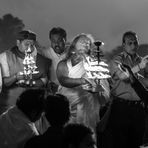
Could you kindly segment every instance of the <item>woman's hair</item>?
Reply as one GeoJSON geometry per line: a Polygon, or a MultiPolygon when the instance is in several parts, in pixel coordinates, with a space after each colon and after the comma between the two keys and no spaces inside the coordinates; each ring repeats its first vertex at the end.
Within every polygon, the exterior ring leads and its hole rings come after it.
{"type": "Polygon", "coordinates": [[[94,43],[94,39],[91,34],[80,33],[82,34],[77,34],[79,35],[75,36],[68,50],[68,52],[66,58],[67,59],[71,58],[71,56],[75,53],[76,49],[76,45],[79,40],[82,39],[89,39],[91,42],[92,45],[94,43]]]}

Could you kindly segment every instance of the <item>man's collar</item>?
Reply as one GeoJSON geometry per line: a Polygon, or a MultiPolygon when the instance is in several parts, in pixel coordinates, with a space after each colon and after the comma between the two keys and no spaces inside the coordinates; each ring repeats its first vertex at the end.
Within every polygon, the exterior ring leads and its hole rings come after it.
{"type": "Polygon", "coordinates": [[[60,54],[56,53],[52,47],[49,48],[53,51],[51,52],[53,52],[59,57],[63,56],[64,55],[66,51],[64,49],[64,52],[60,54]]]}
{"type": "MultiPolygon", "coordinates": [[[[124,58],[131,57],[127,52],[123,51],[123,54],[124,58]]],[[[135,61],[141,57],[136,53],[135,52],[134,58],[135,56],[135,61]]]]}
{"type": "Polygon", "coordinates": [[[11,50],[16,56],[21,58],[24,59],[25,58],[25,54],[20,51],[19,50],[17,46],[13,47],[11,50]]]}

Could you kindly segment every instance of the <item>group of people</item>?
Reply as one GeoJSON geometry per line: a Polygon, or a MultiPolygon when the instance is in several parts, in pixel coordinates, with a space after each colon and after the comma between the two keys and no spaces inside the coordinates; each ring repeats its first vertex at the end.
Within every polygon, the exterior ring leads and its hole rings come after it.
{"type": "Polygon", "coordinates": [[[68,99],[64,96],[60,94],[52,95],[46,95],[45,90],[41,89],[28,89],[23,92],[17,99],[16,104],[10,108],[0,116],[0,147],[3,148],[34,148],[32,147],[40,148],[42,147],[69,148],[72,146],[76,148],[81,147],[81,148],[90,146],[95,148],[95,141],[93,136],[94,134],[92,130],[88,127],[81,124],[67,124],[69,120],[70,116],[70,108],[68,99]],[[46,118],[50,125],[44,133],[41,135],[36,127],[35,123],[40,117],[44,113],[46,118]],[[75,139],[76,135],[78,137],[75,139]]]}
{"type": "Polygon", "coordinates": [[[137,148],[142,144],[144,139],[144,135],[146,132],[146,118],[147,94],[146,96],[147,90],[146,91],[147,83],[147,75],[148,71],[147,64],[147,56],[141,58],[137,53],[138,47],[139,45],[138,38],[135,32],[130,31],[124,33],[122,40],[122,44],[123,52],[119,54],[112,59],[110,63],[110,71],[112,77],[110,81],[111,91],[112,102],[111,103],[111,107],[109,107],[108,115],[106,115],[108,119],[106,126],[102,135],[101,136],[101,143],[102,147],[111,147],[115,148],[120,147],[120,148],[127,147],[137,148]],[[134,75],[134,81],[129,77],[134,75]],[[141,90],[141,85],[144,86],[141,90]],[[142,75],[143,72],[143,77],[142,75]]]}
{"type": "MultiPolygon", "coordinates": [[[[132,31],[124,32],[122,39],[122,45],[123,51],[113,58],[107,63],[103,56],[101,45],[102,41],[96,41],[92,35],[83,33],[77,35],[70,44],[67,44],[67,33],[63,28],[57,27],[50,29],[49,35],[49,39],[51,43],[51,47],[47,49],[36,48],[36,34],[30,31],[24,30],[18,33],[16,46],[0,54],[0,86],[1,90],[0,95],[0,125],[3,133],[0,138],[5,147],[9,147],[6,144],[15,142],[14,147],[21,147],[25,145],[25,148],[34,147],[39,147],[51,144],[59,147],[66,143],[65,141],[78,142],[81,136],[87,135],[86,139],[88,145],[84,147],[94,147],[96,141],[98,148],[126,148],[124,147],[137,148],[143,144],[144,138],[146,134],[147,109],[148,65],[147,67],[148,56],[140,57],[137,53],[139,45],[137,34],[132,31]],[[31,73],[31,77],[27,75],[24,63],[26,52],[29,48],[29,53],[35,64],[37,73],[31,73]],[[107,75],[100,75],[104,66],[100,64],[104,59],[107,65],[110,77],[104,77],[107,75]],[[21,129],[24,133],[24,137],[19,136],[17,131],[21,129]],[[11,129],[13,135],[9,136],[3,136],[11,129]],[[91,66],[90,71],[86,68],[86,64],[96,64],[91,66]],[[62,98],[66,99],[68,104],[63,105],[62,98]],[[30,127],[32,129],[26,137],[25,134],[30,127]],[[39,95],[38,90],[45,94],[39,95]],[[35,107],[34,111],[29,104],[35,107]],[[94,61],[88,62],[88,58],[94,61]],[[24,125],[23,129],[18,127],[24,125]],[[20,120],[26,123],[21,124],[20,120]],[[32,113],[26,114],[32,110],[32,113]],[[94,138],[91,137],[94,133],[94,138]],[[36,99],[39,98],[41,102],[36,99]],[[36,124],[31,125],[32,122],[36,124]],[[9,125],[5,124],[6,121],[9,125]],[[32,115],[37,117],[31,117],[32,115]]],[[[68,144],[63,146],[68,148],[68,144]]]]}

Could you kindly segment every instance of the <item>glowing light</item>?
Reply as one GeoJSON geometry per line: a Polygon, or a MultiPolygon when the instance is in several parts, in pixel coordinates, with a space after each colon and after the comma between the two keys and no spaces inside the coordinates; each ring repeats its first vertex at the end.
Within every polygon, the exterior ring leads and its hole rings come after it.
{"type": "MultiPolygon", "coordinates": [[[[26,78],[29,79],[27,78],[32,79],[32,75],[35,74],[39,73],[39,71],[36,71],[37,66],[36,65],[35,59],[32,55],[30,45],[26,51],[25,49],[25,57],[23,61],[24,69],[24,71],[19,73],[22,75],[25,75],[26,78]]],[[[36,50],[36,49],[33,45],[34,50],[36,50]]]]}
{"type": "Polygon", "coordinates": [[[89,56],[88,56],[86,57],[85,58],[84,63],[84,67],[86,71],[87,77],[91,79],[104,79],[109,78],[111,77],[109,73],[108,64],[107,65],[104,61],[100,61],[98,64],[98,61],[94,59],[89,56]]]}

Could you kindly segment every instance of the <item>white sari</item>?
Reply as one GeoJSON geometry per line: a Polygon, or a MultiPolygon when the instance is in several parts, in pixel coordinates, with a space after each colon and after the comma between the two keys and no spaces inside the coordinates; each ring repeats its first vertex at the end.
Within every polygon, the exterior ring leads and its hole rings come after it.
{"type": "MultiPolygon", "coordinates": [[[[68,88],[61,86],[59,88],[59,93],[60,93],[66,96],[70,102],[71,107],[71,111],[72,119],[71,118],[70,122],[80,123],[83,123],[95,130],[96,126],[96,124],[99,120],[99,111],[100,107],[98,95],[89,92],[85,90],[80,86],[72,88],[68,88]]],[[[85,74],[85,70],[83,66],[83,62],[81,62],[74,66],[72,66],[70,59],[67,63],[68,71],[69,71],[68,76],[71,78],[80,78],[85,74]]]]}

